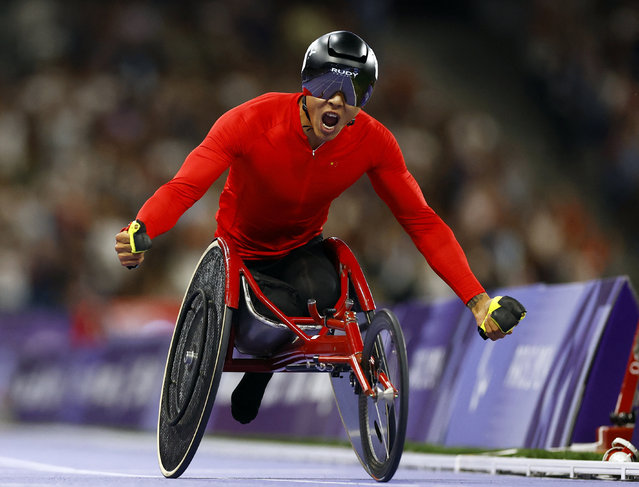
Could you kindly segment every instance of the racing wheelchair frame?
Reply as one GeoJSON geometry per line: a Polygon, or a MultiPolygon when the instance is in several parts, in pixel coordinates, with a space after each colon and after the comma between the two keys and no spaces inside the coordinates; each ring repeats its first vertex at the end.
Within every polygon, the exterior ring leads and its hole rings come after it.
{"type": "Polygon", "coordinates": [[[390,481],[398,467],[404,447],[408,408],[408,369],[404,337],[397,319],[390,310],[376,310],[370,290],[355,256],[344,242],[332,236],[323,242],[333,259],[340,279],[341,295],[334,309],[319,312],[314,301],[308,301],[309,317],[288,317],[265,296],[251,273],[229,243],[218,237],[204,252],[195,270],[184,297],[168,353],[161,394],[157,434],[158,455],[161,471],[165,477],[177,478],[185,471],[195,454],[208,423],[222,372],[325,372],[330,376],[338,409],[349,439],[359,461],[370,476],[379,481],[390,481]],[[275,333],[287,333],[293,338],[268,356],[234,357],[236,326],[233,318],[240,306],[240,299],[244,299],[252,315],[275,333]],[[251,294],[265,306],[278,320],[259,314],[252,303],[251,294]]]}

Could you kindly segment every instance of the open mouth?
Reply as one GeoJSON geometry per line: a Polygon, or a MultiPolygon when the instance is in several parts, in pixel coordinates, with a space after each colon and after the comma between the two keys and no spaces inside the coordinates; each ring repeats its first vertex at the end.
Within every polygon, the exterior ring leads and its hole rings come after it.
{"type": "Polygon", "coordinates": [[[322,123],[325,127],[329,129],[335,127],[339,121],[339,117],[336,113],[332,112],[327,112],[322,115],[322,123]]]}

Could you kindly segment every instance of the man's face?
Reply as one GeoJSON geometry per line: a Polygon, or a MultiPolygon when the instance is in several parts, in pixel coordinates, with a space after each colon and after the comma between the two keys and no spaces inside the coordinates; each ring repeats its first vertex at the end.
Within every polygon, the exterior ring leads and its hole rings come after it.
{"type": "MultiPolygon", "coordinates": [[[[346,104],[341,93],[338,92],[331,98],[327,100],[311,96],[307,96],[306,101],[309,114],[311,120],[313,136],[317,142],[322,143],[334,139],[339,133],[350,121],[354,119],[361,109],[350,105],[346,104]]],[[[310,134],[307,134],[310,139],[310,134]]]]}

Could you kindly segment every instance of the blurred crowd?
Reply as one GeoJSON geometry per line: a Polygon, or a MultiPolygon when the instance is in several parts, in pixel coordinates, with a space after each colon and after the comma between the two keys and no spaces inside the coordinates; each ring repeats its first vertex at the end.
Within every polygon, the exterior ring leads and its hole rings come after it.
{"type": "MultiPolygon", "coordinates": [[[[639,6],[634,2],[536,0],[525,5],[525,29],[518,31],[522,68],[533,95],[557,131],[560,167],[552,168],[555,178],[539,178],[541,164],[508,137],[508,127],[488,110],[458,103],[453,94],[430,83],[427,66],[399,54],[407,50],[393,34],[402,30],[402,19],[420,20],[391,1],[304,2],[235,0],[90,2],[45,0],[13,0],[0,5],[0,205],[0,309],[11,310],[43,305],[72,309],[80,303],[97,302],[117,296],[148,295],[181,297],[198,257],[212,237],[221,180],[168,233],[157,238],[142,268],[131,272],[119,267],[113,248],[115,234],[131,220],[149,195],[176,172],[186,155],[202,140],[215,119],[229,108],[267,91],[299,92],[301,59],[309,42],[327,31],[344,28],[356,31],[368,40],[380,58],[380,80],[367,111],[388,126],[398,139],[408,164],[430,203],[455,231],[480,281],[488,288],[543,282],[569,282],[625,273],[639,280],[636,259],[639,237],[634,221],[639,192],[639,6]]],[[[450,295],[364,179],[336,201],[324,233],[343,237],[358,254],[379,302],[450,295]]],[[[429,47],[414,44],[412,53],[429,47]]]]}

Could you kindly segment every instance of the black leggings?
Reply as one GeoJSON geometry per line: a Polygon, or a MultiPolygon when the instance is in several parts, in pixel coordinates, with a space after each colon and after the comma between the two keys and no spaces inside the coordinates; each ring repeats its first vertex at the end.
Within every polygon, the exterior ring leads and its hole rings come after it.
{"type": "MultiPolygon", "coordinates": [[[[308,299],[314,299],[317,303],[317,308],[321,314],[326,308],[333,308],[340,296],[340,284],[339,277],[332,259],[326,253],[322,237],[319,236],[283,257],[275,260],[245,261],[245,264],[257,282],[263,294],[287,316],[308,316],[308,299]]],[[[252,319],[243,300],[240,304],[240,312],[235,343],[238,350],[254,355],[269,355],[282,345],[292,340],[296,336],[288,330],[275,330],[252,319]]],[[[251,292],[252,302],[257,312],[272,319],[279,321],[251,292]]]]}
{"type": "Polygon", "coordinates": [[[296,249],[282,258],[275,260],[245,261],[246,265],[261,286],[263,293],[276,305],[290,316],[308,316],[307,303],[309,299],[316,299],[319,312],[325,309],[334,307],[340,295],[340,288],[339,277],[332,259],[326,254],[322,237],[318,236],[303,246],[296,249]]]}

